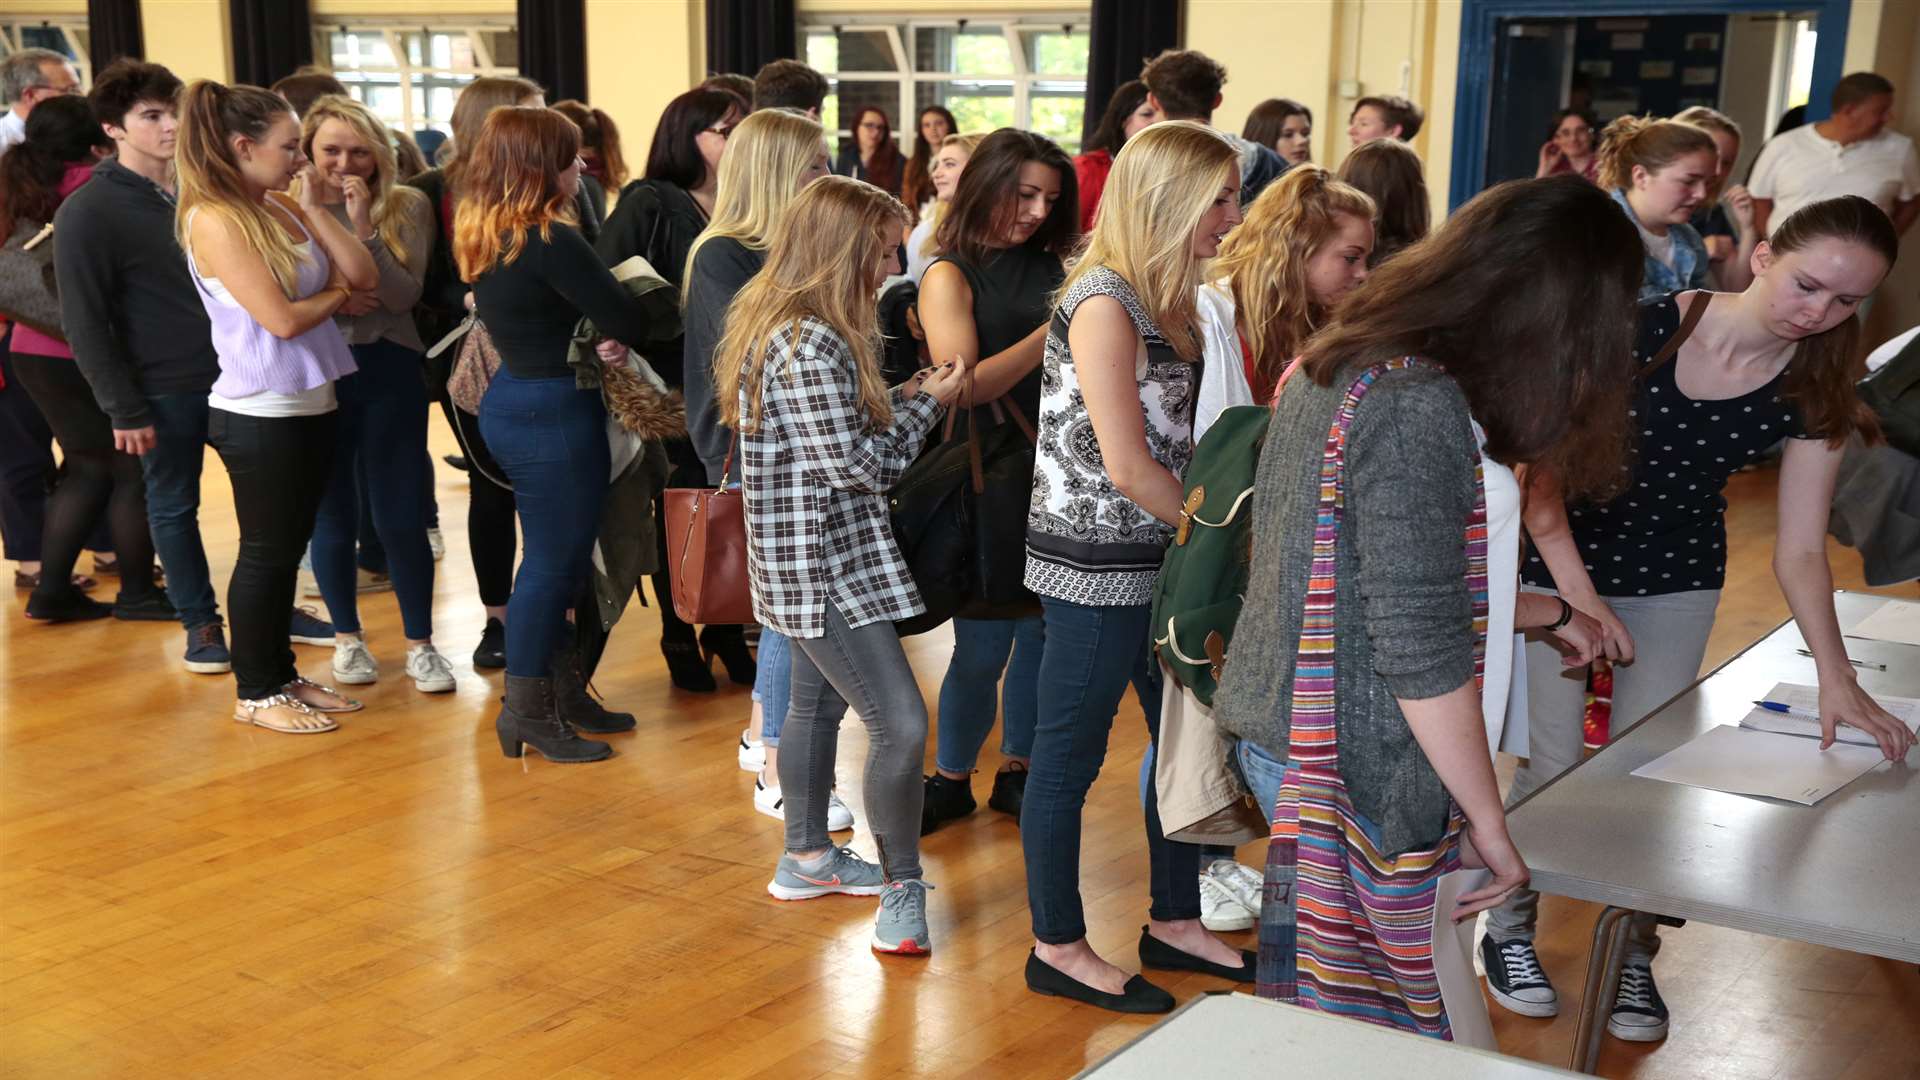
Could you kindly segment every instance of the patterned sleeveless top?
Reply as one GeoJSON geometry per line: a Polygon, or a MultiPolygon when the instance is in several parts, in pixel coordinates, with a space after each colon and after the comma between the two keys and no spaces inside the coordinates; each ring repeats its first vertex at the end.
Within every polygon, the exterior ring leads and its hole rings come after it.
{"type": "Polygon", "coordinates": [[[1151,602],[1153,584],[1174,531],[1120,493],[1108,475],[1080,389],[1067,331],[1078,305],[1091,296],[1110,296],[1123,305],[1145,345],[1146,359],[1135,371],[1148,446],[1153,459],[1179,476],[1191,458],[1196,366],[1181,360],[1150,317],[1131,285],[1114,270],[1098,266],[1079,279],[1054,311],[1044,350],[1036,464],[1028,522],[1025,585],[1038,595],[1089,606],[1144,606],[1151,602]]]}

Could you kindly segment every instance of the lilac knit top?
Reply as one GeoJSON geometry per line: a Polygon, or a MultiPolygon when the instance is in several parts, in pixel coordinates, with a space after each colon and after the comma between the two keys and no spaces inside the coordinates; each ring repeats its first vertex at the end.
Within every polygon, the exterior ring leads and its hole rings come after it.
{"type": "MultiPolygon", "coordinates": [[[[305,333],[290,339],[278,338],[256,321],[228,292],[218,279],[202,275],[188,250],[188,259],[197,290],[211,322],[211,338],[217,354],[220,374],[211,389],[215,395],[233,400],[267,392],[289,394],[312,390],[358,370],[344,336],[333,319],[326,319],[305,333]]],[[[296,216],[307,239],[295,246],[298,258],[293,300],[304,299],[323,289],[330,277],[331,265],[323,248],[296,216]]]]}

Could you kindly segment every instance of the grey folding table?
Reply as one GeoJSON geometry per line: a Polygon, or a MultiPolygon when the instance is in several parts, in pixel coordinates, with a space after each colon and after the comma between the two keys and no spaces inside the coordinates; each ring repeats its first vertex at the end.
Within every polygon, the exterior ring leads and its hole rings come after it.
{"type": "MultiPolygon", "coordinates": [[[[1884,763],[1813,807],[1633,777],[1631,772],[1719,724],[1735,724],[1778,682],[1814,684],[1817,674],[1796,626],[1788,621],[1626,731],[1606,748],[1535,792],[1508,813],[1509,832],[1530,866],[1534,889],[1605,905],[1596,922],[1571,1061],[1574,1069],[1592,1073],[1605,1029],[1599,1019],[1616,992],[1629,926],[1626,916],[1637,910],[1920,964],[1920,751],[1903,764],[1884,763]]],[[[1857,667],[1862,687],[1874,694],[1920,697],[1920,647],[1847,638],[1849,656],[1887,668],[1857,667]]],[[[1842,627],[1850,626],[1886,598],[1843,591],[1835,596],[1842,627]]]]}
{"type": "Polygon", "coordinates": [[[1308,1078],[1417,1076],[1424,1080],[1536,1080],[1573,1075],[1553,1067],[1237,993],[1210,993],[1195,999],[1080,1076],[1094,1080],[1165,1080],[1170,1077],[1203,1076],[1218,1080],[1268,1080],[1277,1075],[1308,1078]]]}

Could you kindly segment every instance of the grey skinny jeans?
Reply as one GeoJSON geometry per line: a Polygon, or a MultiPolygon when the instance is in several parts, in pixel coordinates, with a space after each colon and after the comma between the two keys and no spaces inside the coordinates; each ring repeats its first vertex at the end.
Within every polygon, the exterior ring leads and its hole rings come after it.
{"type": "Polygon", "coordinates": [[[919,842],[924,786],[921,770],[929,724],[926,706],[893,624],[884,620],[852,629],[832,601],[827,602],[825,635],[812,639],[793,638],[791,694],[777,767],[785,806],[786,849],[790,852],[818,851],[830,846],[827,817],[841,719],[850,704],[869,729],[869,751],[864,780],[865,810],[878,847],[880,865],[888,881],[921,879],[919,842]]]}
{"type": "MultiPolygon", "coordinates": [[[[1604,597],[1634,638],[1636,659],[1632,664],[1614,667],[1610,735],[1615,737],[1692,684],[1698,676],[1717,608],[1720,590],[1701,590],[1661,595],[1604,597]]],[[[1526,647],[1529,756],[1518,769],[1506,804],[1510,807],[1582,760],[1585,668],[1567,669],[1545,632],[1529,632],[1526,647]]],[[[1488,934],[1499,941],[1534,938],[1539,894],[1523,887],[1489,913],[1488,934]]],[[[1632,919],[1627,958],[1647,961],[1659,949],[1655,916],[1637,913],[1632,919]]],[[[1621,814],[1634,812],[1631,807],[1620,807],[1621,814]]],[[[1528,587],[1528,592],[1552,593],[1528,587]]]]}

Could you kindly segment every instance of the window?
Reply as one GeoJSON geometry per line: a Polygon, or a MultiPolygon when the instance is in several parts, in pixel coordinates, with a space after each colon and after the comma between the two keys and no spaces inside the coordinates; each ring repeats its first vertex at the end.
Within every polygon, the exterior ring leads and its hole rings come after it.
{"type": "Polygon", "coordinates": [[[1079,150],[1085,106],[1089,27],[1084,12],[1054,16],[1031,15],[987,21],[861,17],[829,25],[811,22],[802,27],[806,62],[829,77],[832,88],[823,108],[823,124],[839,139],[849,139],[851,122],[859,110],[871,106],[885,110],[904,154],[912,149],[916,116],[923,107],[942,104],[954,114],[960,132],[984,132],[1010,125],[1050,136],[1070,154],[1079,150]]]}
{"type": "Polygon", "coordinates": [[[68,15],[36,17],[15,15],[0,22],[0,59],[26,48],[45,48],[66,56],[74,63],[83,92],[91,87],[92,69],[88,44],[89,32],[85,16],[68,15]]]}
{"type": "Polygon", "coordinates": [[[449,134],[454,100],[461,88],[478,77],[516,75],[517,31],[512,19],[492,20],[475,18],[423,26],[418,21],[402,24],[371,20],[315,25],[316,57],[323,58],[352,95],[393,128],[410,133],[433,130],[449,134]]]}

